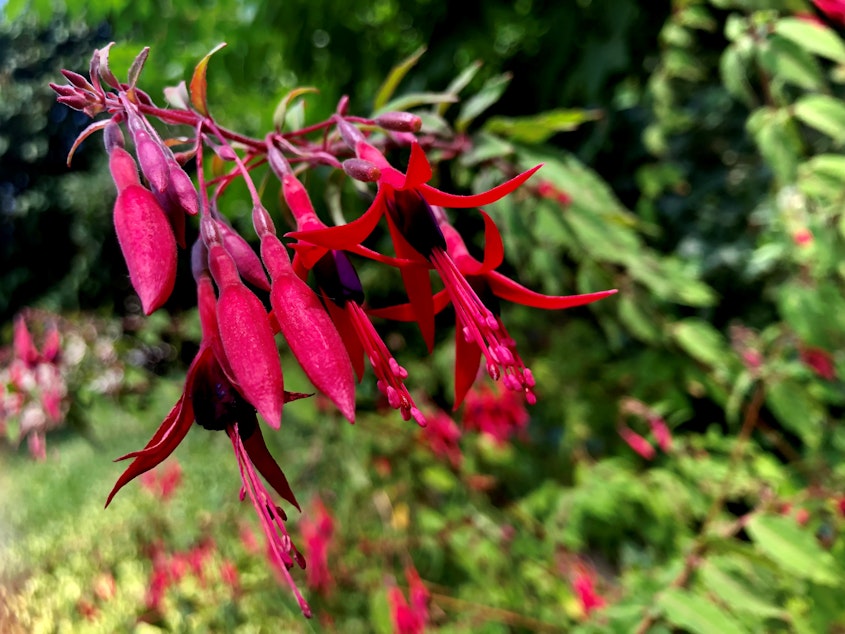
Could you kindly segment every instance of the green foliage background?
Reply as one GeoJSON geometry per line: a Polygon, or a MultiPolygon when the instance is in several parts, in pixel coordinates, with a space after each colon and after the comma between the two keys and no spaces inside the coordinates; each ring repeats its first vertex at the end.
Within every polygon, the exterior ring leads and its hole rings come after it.
{"type": "MultiPolygon", "coordinates": [[[[526,168],[543,161],[542,178],[573,198],[569,204],[519,193],[486,208],[502,228],[508,258],[503,270],[531,287],[553,295],[619,287],[620,295],[584,309],[549,314],[510,306],[504,315],[541,387],[527,438],[502,448],[470,433],[461,441],[466,463],[458,470],[436,460],[417,439],[423,433],[373,412],[351,428],[305,402],[287,408],[285,428],[270,441],[302,500],[320,493],[337,517],[334,594],[313,600],[319,619],[305,624],[258,557],[247,554],[236,533],[248,513],[236,503],[236,471],[224,438],[196,430],[177,454],[187,479],[170,506],[157,504],[137,486],[106,513],[98,508],[118,471],[107,460],[142,445],[175,399],[191,346],[190,287],[168,307],[175,321],[158,320],[130,336],[183,350],[155,369],[163,375],[146,394],[98,404],[88,413],[90,435],[57,438],[59,469],[6,451],[1,457],[4,520],[17,545],[7,552],[6,620],[27,630],[277,630],[390,631],[384,587],[412,560],[433,592],[431,629],[439,631],[559,631],[820,632],[844,628],[845,539],[842,408],[845,401],[842,190],[845,183],[845,50],[839,25],[812,25],[793,16],[814,9],[801,1],[683,0],[648,5],[632,1],[474,3],[458,17],[444,3],[383,1],[364,6],[324,0],[306,3],[71,3],[58,16],[53,3],[9,1],[3,27],[2,183],[12,183],[13,214],[4,206],[0,314],[7,319],[25,303],[123,314],[128,289],[109,225],[110,190],[92,138],[71,174],[58,177],[58,159],[81,122],[70,116],[58,121],[45,86],[62,67],[83,70],[91,48],[114,38],[113,66],[123,70],[143,45],[153,49],[141,83],[151,95],[187,77],[195,63],[221,40],[230,45],[211,62],[209,99],[215,116],[227,126],[256,135],[269,128],[278,101],[295,85],[318,85],[320,93],[307,99],[309,120],[326,116],[343,93],[351,95],[353,111],[368,113],[382,80],[396,63],[425,45],[428,49],[397,92],[441,91],[476,58],[485,63],[462,96],[465,103],[503,87],[500,98],[465,127],[473,148],[462,160],[437,172],[443,188],[480,190],[502,180],[492,156],[526,168]],[[209,535],[241,571],[242,593],[184,582],[172,591],[160,619],[142,613],[148,566],[142,544],[159,537],[174,551],[187,548],[209,535]],[[626,413],[621,403],[630,396],[650,405],[672,428],[675,443],[650,462],[637,457],[616,433],[624,423],[647,435],[646,421],[626,413]],[[608,606],[585,616],[571,587],[573,560],[590,562],[608,606]],[[86,621],[78,607],[103,571],[115,577],[118,593],[86,621]],[[69,237],[54,250],[72,264],[53,271],[37,253],[54,234],[69,237]],[[827,352],[835,376],[824,378],[802,359],[809,348],[827,352]],[[83,538],[68,539],[67,526],[76,525],[83,538]],[[813,234],[809,245],[795,238],[802,230],[813,234]]],[[[437,354],[407,363],[416,383],[443,404],[450,398],[448,332],[437,354]]],[[[406,359],[421,346],[400,329],[406,359]]],[[[468,110],[457,104],[446,112],[452,123],[468,110]]],[[[377,294],[392,291],[371,273],[377,294]]]]}

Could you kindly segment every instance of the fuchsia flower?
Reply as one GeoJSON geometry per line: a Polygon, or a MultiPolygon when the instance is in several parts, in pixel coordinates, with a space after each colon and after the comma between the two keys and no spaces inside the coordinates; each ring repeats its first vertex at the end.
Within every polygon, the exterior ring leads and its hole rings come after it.
{"type": "Polygon", "coordinates": [[[450,303],[455,307],[457,323],[455,407],[459,406],[475,377],[482,353],[486,357],[488,374],[495,380],[501,378],[508,389],[523,392],[530,403],[535,401],[533,376],[516,353],[515,344],[499,318],[488,305],[492,296],[544,308],[564,308],[586,304],[616,292],[611,291],[566,297],[551,297],[532,292],[494,271],[503,260],[503,250],[501,238],[493,221],[484,213],[486,240],[484,262],[479,262],[470,256],[459,235],[431,205],[471,207],[496,201],[516,189],[537,170],[538,166],[484,193],[470,196],[458,196],[442,192],[426,184],[432,174],[431,167],[420,145],[413,143],[407,174],[403,174],[389,165],[381,153],[364,141],[358,141],[355,147],[358,156],[375,164],[380,169],[379,188],[373,204],[361,217],[346,225],[295,232],[290,235],[306,244],[298,251],[311,260],[304,263],[306,267],[314,264],[313,258],[323,255],[326,249],[346,249],[359,244],[371,233],[381,216],[386,216],[397,257],[411,263],[399,266],[411,302],[402,306],[371,311],[372,315],[417,322],[429,349],[433,348],[434,314],[450,303]],[[428,268],[437,270],[446,288],[437,295],[432,295],[428,268]],[[316,245],[324,250],[312,253],[308,245],[316,245]],[[481,284],[480,296],[473,286],[481,284]]]}
{"type": "MultiPolygon", "coordinates": [[[[397,257],[417,262],[417,266],[403,266],[400,270],[423,337],[429,349],[434,347],[434,307],[428,270],[435,262],[439,253],[445,251],[442,236],[426,214],[431,204],[459,208],[475,207],[497,201],[516,189],[532,175],[540,166],[535,167],[500,185],[480,194],[465,196],[449,194],[426,184],[432,177],[431,167],[420,145],[413,142],[407,173],[403,174],[391,166],[381,152],[360,138],[353,144],[357,156],[376,165],[380,171],[377,194],[372,204],[362,216],[343,226],[294,232],[288,235],[303,242],[329,249],[347,250],[361,244],[372,232],[381,217],[386,216],[397,257]]],[[[312,262],[319,258],[312,255],[312,262]]]]}
{"type": "MultiPolygon", "coordinates": [[[[300,242],[293,268],[299,268],[303,277],[308,273],[301,260],[318,254],[318,259],[310,263],[325,306],[344,346],[359,381],[363,378],[364,356],[369,361],[377,380],[377,386],[392,408],[399,410],[404,420],[414,419],[420,426],[425,426],[425,419],[404,383],[408,373],[393,357],[363,309],[364,291],[354,267],[346,254],[342,251],[303,246],[300,242]]],[[[284,196],[300,228],[326,228],[317,217],[307,193],[299,181],[291,174],[282,174],[284,196]]],[[[367,255],[379,255],[363,248],[355,252],[367,255]]]]}
{"type": "MultiPolygon", "coordinates": [[[[284,474],[268,451],[255,416],[256,404],[248,399],[232,370],[231,356],[218,326],[219,306],[215,307],[214,289],[207,271],[202,268],[202,257],[196,257],[194,263],[198,289],[198,302],[203,335],[198,353],[188,370],[183,394],[144,449],[122,456],[119,460],[134,458],[132,462],[120,477],[108,497],[106,507],[120,489],[131,480],[161,463],[174,451],[195,421],[204,428],[212,430],[225,430],[231,441],[236,455],[243,485],[242,498],[249,495],[261,521],[272,557],[271,561],[293,591],[304,614],[310,617],[310,610],[287,570],[295,563],[304,568],[306,563],[291,542],[284,525],[285,514],[276,504],[255,472],[255,467],[282,498],[299,510],[299,506],[284,474]]],[[[225,263],[218,262],[218,276],[223,279],[224,291],[227,283],[232,287],[231,274],[225,263]]],[[[280,399],[293,400],[302,396],[281,392],[280,399]]]]}

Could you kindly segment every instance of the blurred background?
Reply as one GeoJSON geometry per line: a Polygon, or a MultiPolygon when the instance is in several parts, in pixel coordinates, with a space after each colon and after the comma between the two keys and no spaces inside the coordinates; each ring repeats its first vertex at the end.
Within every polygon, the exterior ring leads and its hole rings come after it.
{"type": "MultiPolygon", "coordinates": [[[[845,143],[845,7],[835,0],[676,0],[644,4],[630,0],[474,2],[457,7],[428,0],[371,2],[74,2],[8,0],[0,6],[0,577],[0,631],[52,631],[625,632],[844,632],[845,435],[841,423],[845,392],[845,300],[843,294],[845,143]],[[256,138],[271,129],[278,103],[297,86],[318,87],[304,99],[304,121],[322,122],[348,94],[351,114],[369,115],[390,72],[413,57],[394,95],[435,120],[466,149],[453,162],[434,155],[437,187],[462,194],[490,188],[508,171],[546,163],[526,188],[485,208],[502,230],[506,261],[499,270],[538,292],[560,295],[619,288],[618,296],[562,313],[504,304],[502,317],[537,379],[539,404],[529,407],[482,376],[461,408],[452,412],[453,313],[438,319],[438,346],[430,357],[414,328],[377,321],[433,422],[424,430],[403,422],[380,400],[371,375],[359,387],[359,419],[352,427],[317,397],[288,405],[281,432],[264,434],[304,508],[287,525],[309,562],[307,571],[293,570],[316,615],[307,622],[265,561],[263,538],[250,508],[238,502],[238,474],[227,438],[196,427],[168,461],[124,490],[106,512],[101,508],[122,467],[110,461],[144,445],[177,399],[200,336],[193,283],[184,257],[174,293],[164,309],[146,319],[128,279],[111,220],[114,192],[99,134],[84,141],[67,167],[67,153],[89,118],[56,102],[48,82],[63,83],[60,68],[86,74],[92,51],[114,40],[110,64],[120,78],[143,46],[152,48],[139,85],[158,102],[220,41],[229,43],[210,62],[208,101],[218,123],[256,138]],[[450,93],[457,77],[465,80],[455,105],[418,96],[450,93]]],[[[360,272],[374,302],[404,301],[399,284],[375,265],[360,272]]],[[[222,201],[226,216],[250,238],[248,196],[234,187],[222,201]]],[[[291,356],[282,352],[287,390],[312,391],[291,356]]],[[[307,184],[320,212],[330,208],[328,179],[317,175],[307,184]]],[[[454,223],[480,244],[481,224],[458,210],[454,223]]],[[[267,206],[276,219],[282,211],[273,191],[267,206]]]]}

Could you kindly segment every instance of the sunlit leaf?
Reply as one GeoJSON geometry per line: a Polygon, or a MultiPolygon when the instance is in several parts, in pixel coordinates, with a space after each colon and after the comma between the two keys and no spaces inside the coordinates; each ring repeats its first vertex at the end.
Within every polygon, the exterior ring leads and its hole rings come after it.
{"type": "Polygon", "coordinates": [[[299,87],[288,92],[279,102],[273,114],[273,124],[277,131],[284,129],[288,109],[293,101],[299,97],[308,94],[312,94],[320,91],[314,87],[299,87]]]}
{"type": "Polygon", "coordinates": [[[838,570],[830,553],[821,548],[812,531],[802,527],[792,518],[786,516],[766,514],[759,514],[752,517],[746,526],[747,531],[758,548],[788,574],[827,585],[834,585],[841,582],[841,570],[838,570]]]}
{"type": "Polygon", "coordinates": [[[208,117],[207,96],[207,83],[206,76],[208,64],[212,55],[226,46],[226,43],[220,43],[201,59],[195,68],[189,86],[191,101],[195,109],[203,115],[208,117]]]}
{"type": "Polygon", "coordinates": [[[658,605],[666,619],[675,625],[679,626],[694,634],[740,634],[747,631],[744,627],[722,608],[703,597],[679,588],[669,588],[658,597],[658,605]]]}
{"type": "Polygon", "coordinates": [[[839,143],[845,141],[845,104],[840,100],[830,96],[821,94],[809,94],[801,97],[794,103],[794,110],[796,117],[806,124],[827,135],[839,143]]]}
{"type": "Polygon", "coordinates": [[[568,109],[559,109],[538,114],[533,116],[516,118],[494,117],[486,122],[483,129],[487,132],[508,137],[515,141],[533,144],[543,142],[556,133],[575,130],[585,122],[597,120],[602,117],[602,111],[598,110],[568,109]]]}
{"type": "Polygon", "coordinates": [[[775,32],[791,41],[797,45],[810,52],[838,62],[845,62],[845,44],[839,36],[831,29],[822,23],[809,21],[795,17],[785,17],[777,21],[775,28],[775,32]]]}

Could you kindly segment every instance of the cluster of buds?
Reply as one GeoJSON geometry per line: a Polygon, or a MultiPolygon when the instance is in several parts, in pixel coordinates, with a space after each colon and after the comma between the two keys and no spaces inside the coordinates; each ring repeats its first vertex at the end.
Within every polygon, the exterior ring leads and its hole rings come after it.
{"type": "MultiPolygon", "coordinates": [[[[620,403],[620,414],[622,418],[631,417],[645,421],[658,447],[665,452],[670,451],[672,446],[672,438],[670,430],[662,416],[645,403],[634,398],[626,397],[620,403]]],[[[656,454],[655,448],[646,438],[635,431],[624,422],[620,422],[618,431],[623,440],[637,453],[646,460],[653,460],[656,454]]]]}
{"type": "Polygon", "coordinates": [[[10,435],[17,444],[26,438],[29,451],[34,458],[41,460],[46,458],[46,433],[62,424],[67,410],[67,387],[61,362],[60,336],[55,324],[47,326],[41,350],[36,347],[25,317],[22,313],[15,320],[10,363],[0,365],[0,437],[10,435]],[[17,424],[17,432],[9,434],[11,424],[17,424]]]}
{"type": "Polygon", "coordinates": [[[279,333],[311,382],[352,423],[355,418],[355,382],[362,379],[368,361],[382,394],[403,419],[427,424],[406,383],[409,374],[393,355],[370,320],[374,317],[416,322],[430,351],[435,344],[435,314],[451,305],[455,314],[455,407],[459,406],[475,381],[480,365],[509,392],[530,404],[536,401],[534,377],[520,356],[499,314],[500,299],[549,310],[584,305],[612,294],[613,290],[566,297],[537,294],[496,271],[504,259],[503,242],[494,220],[483,212],[485,242],[483,259],[473,258],[444,208],[473,208],[497,201],[523,185],[540,166],[516,175],[488,191],[464,196],[447,193],[428,184],[434,174],[424,148],[433,144],[435,136],[421,131],[421,119],[412,113],[396,112],[369,118],[348,115],[348,99],[342,99],[331,117],[310,127],[255,139],[220,127],[209,113],[206,98],[207,56],[197,65],[190,83],[165,92],[171,107],[161,109],[136,84],[149,50],[145,49],[132,64],[125,84],[110,72],[107,47],[94,53],[89,78],[64,70],[69,85],[53,86],[61,102],[91,115],[108,114],[85,129],[73,147],[94,132],[102,129],[117,194],[114,210],[115,228],[133,286],[147,315],[165,304],[174,287],[178,248],[187,248],[186,217],[197,215],[199,228],[191,252],[191,271],[196,284],[202,336],[198,352],[186,375],[184,393],[145,448],[123,457],[134,460],[118,480],[107,501],[130,480],[156,466],[172,453],[194,422],[208,429],[225,431],[232,441],[242,479],[242,497],[249,496],[260,518],[277,569],[290,584],[305,615],[311,614],[288,570],[306,564],[285,529],[286,516],[258,476],[258,471],[282,499],[300,508],[285,476],[266,448],[255,412],[273,429],[280,429],[284,404],[307,395],[285,392],[276,338],[279,333]],[[372,204],[356,220],[337,226],[326,226],[316,213],[300,175],[314,166],[329,166],[376,188],[372,204]],[[399,270],[408,296],[408,304],[370,310],[352,258],[368,259],[399,270]],[[297,225],[283,243],[253,180],[253,171],[266,163],[280,183],[282,195],[297,225]],[[219,212],[218,198],[238,178],[248,187],[258,253],[219,212]],[[396,253],[387,256],[363,245],[384,217],[396,253]],[[411,159],[404,173],[385,158],[388,148],[408,147],[411,159]],[[193,135],[162,137],[151,121],[189,127],[193,135]],[[224,170],[208,181],[203,166],[205,152],[212,152],[224,170]],[[198,171],[196,188],[183,167],[191,159],[198,171]],[[443,289],[434,293],[430,273],[438,274],[443,289]],[[134,152],[127,150],[123,129],[127,130],[134,152]]]}

